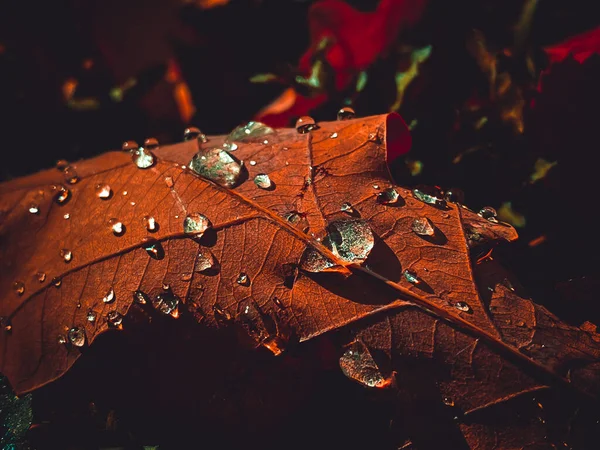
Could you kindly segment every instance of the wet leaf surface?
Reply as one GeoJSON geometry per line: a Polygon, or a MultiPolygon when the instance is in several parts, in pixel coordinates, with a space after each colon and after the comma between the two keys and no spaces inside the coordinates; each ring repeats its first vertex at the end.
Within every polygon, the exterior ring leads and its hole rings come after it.
{"type": "MultiPolygon", "coordinates": [[[[232,347],[225,332],[233,325],[250,347],[262,347],[276,356],[331,334],[345,345],[360,341],[359,356],[346,354],[341,364],[345,373],[370,380],[361,384],[384,387],[398,397],[395,426],[419,448],[431,448],[428,413],[441,420],[433,426],[459,448],[489,448],[497,440],[501,449],[543,442],[544,423],[517,424],[528,432],[516,433],[514,421],[487,423],[484,414],[493,409],[512,408],[514,403],[551,390],[588,405],[598,396],[600,337],[592,330],[570,326],[527,298],[510,275],[488,257],[472,254],[475,249],[497,241],[517,239],[513,228],[506,224],[491,221],[453,202],[426,203],[410,190],[393,185],[386,163],[409,150],[410,136],[398,115],[386,115],[324,123],[303,134],[293,129],[279,129],[262,141],[241,142],[232,153],[248,174],[229,189],[199,176],[187,166],[198,152],[221,147],[227,137],[209,137],[207,143],[192,140],[154,150],[154,165],[140,170],[127,152],[114,152],[72,165],[79,179],[68,187],[67,201],[55,201],[65,174],[55,169],[0,185],[1,292],[0,313],[2,323],[0,371],[6,375],[17,393],[30,392],[62,376],[109,329],[115,334],[134,328],[138,315],[155,313],[183,324],[197,323],[212,336],[203,343],[216,353],[223,335],[223,349],[232,347]],[[187,233],[184,223],[191,213],[213,225],[200,233],[187,233]],[[324,269],[308,270],[301,265],[306,252],[314,252],[324,269]],[[425,216],[432,225],[433,235],[413,232],[414,221],[425,216]],[[273,189],[261,189],[252,181],[258,174],[268,174],[273,189]],[[393,188],[398,195],[394,202],[380,202],[379,194],[393,188]],[[109,198],[98,197],[96,186],[107,184],[113,191],[109,198]],[[124,226],[118,235],[109,223],[114,218],[124,226]],[[29,211],[32,201],[38,206],[36,215],[29,211]]],[[[209,377],[218,377],[221,355],[209,377]]],[[[198,354],[208,351],[199,344],[198,354]]]]}

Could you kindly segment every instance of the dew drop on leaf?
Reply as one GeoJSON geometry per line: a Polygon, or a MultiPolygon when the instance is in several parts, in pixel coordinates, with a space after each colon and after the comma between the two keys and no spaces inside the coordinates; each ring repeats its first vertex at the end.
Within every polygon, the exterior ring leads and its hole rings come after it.
{"type": "Polygon", "coordinates": [[[62,159],[57,161],[55,166],[57,170],[61,171],[62,173],[68,166],[69,168],[69,162],[66,160],[65,160],[62,159]]]}
{"type": "Polygon", "coordinates": [[[250,162],[249,160],[249,164],[252,166],[255,166],[257,164],[256,161],[252,160],[250,162]]]}
{"type": "Polygon", "coordinates": [[[149,149],[142,147],[140,147],[132,152],[132,159],[136,166],[141,169],[147,169],[153,166],[155,162],[155,157],[149,149]]]}
{"type": "Polygon", "coordinates": [[[20,296],[24,294],[25,290],[25,284],[21,281],[15,281],[13,284],[13,290],[20,296]]]}
{"type": "Polygon", "coordinates": [[[74,184],[76,183],[80,180],[76,171],[72,166],[67,166],[63,171],[64,178],[67,183],[70,184],[74,184]]]}
{"type": "Polygon", "coordinates": [[[137,290],[133,292],[133,299],[135,303],[142,305],[144,305],[148,303],[148,297],[144,292],[140,290],[137,290]]]}
{"type": "Polygon", "coordinates": [[[200,128],[194,127],[189,127],[184,130],[183,137],[184,141],[188,141],[196,139],[200,142],[205,143],[207,142],[207,138],[205,134],[201,132],[200,128]]]}
{"type": "Polygon", "coordinates": [[[399,200],[400,197],[397,191],[393,188],[389,188],[377,194],[377,202],[384,205],[389,205],[396,204],[399,200]]]}
{"type": "Polygon", "coordinates": [[[227,311],[222,309],[219,305],[215,304],[214,306],[213,304],[213,312],[215,319],[219,325],[222,325],[231,320],[231,314],[227,311]]]}
{"type": "Polygon", "coordinates": [[[246,273],[242,272],[238,275],[238,277],[236,281],[239,285],[243,286],[247,286],[246,287],[250,285],[250,279],[248,275],[246,273]]]}
{"type": "Polygon", "coordinates": [[[169,188],[173,188],[174,184],[174,181],[172,177],[168,176],[164,178],[164,180],[167,187],[169,188]]]}
{"type": "Polygon", "coordinates": [[[122,324],[123,318],[122,314],[117,311],[111,311],[107,313],[106,318],[108,325],[112,327],[118,327],[122,324]]]}
{"type": "Polygon", "coordinates": [[[87,321],[93,323],[96,321],[97,316],[96,312],[92,310],[88,310],[86,317],[87,321]]]}
{"type": "Polygon", "coordinates": [[[316,130],[320,128],[312,117],[308,116],[301,116],[296,122],[295,127],[298,133],[302,134],[306,134],[313,130],[316,130]]]}
{"type": "Polygon", "coordinates": [[[250,143],[248,142],[261,142],[266,143],[263,137],[275,133],[274,129],[260,122],[251,121],[246,124],[235,128],[226,138],[223,146],[226,150],[233,151],[239,147],[234,142],[250,143]]]}
{"type": "Polygon", "coordinates": [[[38,214],[39,212],[39,207],[37,204],[33,203],[29,205],[28,211],[32,214],[38,214]]]}
{"type": "Polygon", "coordinates": [[[60,334],[62,335],[58,335],[57,340],[58,343],[62,345],[66,344],[67,343],[67,339],[64,335],[60,334]]]}
{"type": "Polygon", "coordinates": [[[103,302],[108,304],[113,302],[115,299],[115,293],[113,288],[111,287],[107,292],[103,298],[103,302]]]}
{"type": "Polygon", "coordinates": [[[464,192],[461,189],[457,188],[451,188],[445,192],[444,199],[448,202],[460,204],[464,204],[465,196],[464,192]]]}
{"type": "Polygon", "coordinates": [[[147,139],[144,142],[144,147],[149,150],[152,151],[157,150],[159,147],[159,143],[157,139],[152,137],[147,139]]]}
{"type": "Polygon", "coordinates": [[[445,204],[445,200],[443,198],[441,190],[437,186],[432,186],[420,185],[413,189],[413,196],[418,200],[431,205],[443,206],[445,204]]]}
{"type": "Polygon", "coordinates": [[[104,200],[110,199],[112,196],[112,191],[109,185],[107,184],[100,183],[95,186],[95,192],[97,197],[104,200]]]}
{"type": "Polygon", "coordinates": [[[56,288],[59,288],[61,286],[62,282],[63,281],[59,278],[55,278],[57,277],[53,278],[52,283],[56,288]]]}
{"type": "Polygon", "coordinates": [[[460,311],[464,312],[468,312],[468,313],[472,312],[472,310],[470,306],[467,303],[463,302],[458,302],[454,304],[454,307],[460,311]]]}
{"type": "Polygon", "coordinates": [[[254,184],[255,182],[256,186],[262,189],[270,189],[273,185],[270,178],[267,174],[258,174],[254,179],[254,184]]]}
{"type": "Polygon", "coordinates": [[[406,280],[412,284],[418,284],[421,282],[420,281],[416,273],[416,272],[406,269],[403,273],[403,275],[406,280]]]}
{"type": "Polygon", "coordinates": [[[436,233],[433,225],[429,219],[425,217],[415,218],[412,224],[412,229],[417,235],[424,236],[432,236],[436,233]]]}
{"type": "Polygon", "coordinates": [[[43,283],[46,279],[46,273],[44,272],[37,272],[36,275],[36,277],[40,283],[43,283]]]}
{"type": "Polygon", "coordinates": [[[155,239],[151,238],[145,238],[144,241],[143,247],[151,258],[155,259],[160,260],[164,258],[164,250],[161,243],[155,239]]]}
{"type": "Polygon", "coordinates": [[[341,121],[344,120],[354,119],[356,116],[355,110],[350,107],[343,107],[338,111],[337,116],[337,120],[341,121]]]}
{"type": "Polygon", "coordinates": [[[193,234],[201,236],[203,234],[210,228],[212,227],[210,220],[202,214],[198,213],[189,213],[185,218],[183,224],[184,232],[187,234],[193,234]]]}
{"type": "Polygon", "coordinates": [[[336,139],[338,137],[338,133],[336,132],[334,132],[330,134],[329,138],[332,139],[336,139]]]}
{"type": "Polygon", "coordinates": [[[349,345],[339,360],[339,364],[342,371],[348,378],[370,388],[383,388],[391,385],[391,380],[384,377],[366,345],[358,340],[349,345]]]}
{"type": "Polygon", "coordinates": [[[228,188],[232,188],[236,186],[241,179],[245,169],[242,163],[222,148],[209,148],[207,149],[201,149],[192,159],[189,164],[190,169],[197,174],[222,186],[228,188]]]}
{"type": "Polygon", "coordinates": [[[116,236],[121,236],[125,233],[126,229],[125,225],[119,220],[116,218],[111,218],[108,223],[111,229],[112,233],[116,236]]]}
{"type": "Polygon", "coordinates": [[[315,273],[327,271],[332,268],[336,266],[330,259],[322,254],[316,249],[312,246],[308,245],[302,255],[300,262],[300,266],[304,271],[315,273]]]}
{"type": "Polygon", "coordinates": [[[83,327],[76,326],[71,328],[70,328],[68,332],[68,336],[69,342],[73,345],[77,347],[84,347],[86,339],[85,331],[83,327]]]}
{"type": "Polygon", "coordinates": [[[198,253],[196,259],[194,270],[197,272],[203,272],[211,269],[216,267],[216,261],[214,257],[211,252],[205,249],[201,249],[198,253]]]}
{"type": "Polygon", "coordinates": [[[130,140],[128,141],[126,141],[122,144],[121,149],[124,151],[130,151],[137,150],[139,147],[138,143],[134,141],[130,140]]]}
{"type": "Polygon", "coordinates": [[[236,316],[236,321],[258,345],[270,335],[268,331],[261,313],[255,303],[252,299],[243,299],[238,305],[236,316]]]}
{"type": "Polygon", "coordinates": [[[479,211],[478,215],[487,220],[491,222],[496,223],[498,222],[497,217],[497,212],[493,207],[487,206],[485,207],[484,207],[479,211]]]}
{"type": "Polygon", "coordinates": [[[356,263],[364,262],[374,246],[374,237],[371,229],[367,221],[359,219],[341,220],[330,223],[327,227],[328,234],[323,240],[323,244],[331,250],[335,254],[345,261],[356,263]]]}
{"type": "Polygon", "coordinates": [[[69,213],[65,213],[63,216],[64,219],[66,220],[70,219],[70,215],[69,213]]]}
{"type": "Polygon", "coordinates": [[[73,256],[71,251],[68,249],[61,249],[60,254],[60,255],[66,264],[67,263],[71,262],[73,256]]]}
{"type": "Polygon", "coordinates": [[[143,221],[146,229],[148,232],[155,232],[157,231],[159,226],[154,217],[149,215],[147,215],[143,217],[143,221]]]}
{"type": "Polygon", "coordinates": [[[169,287],[162,292],[154,297],[152,301],[152,304],[155,309],[161,313],[166,315],[170,315],[174,317],[178,317],[177,310],[180,299],[174,294],[169,287]]]}
{"type": "Polygon", "coordinates": [[[63,186],[58,185],[60,186],[53,186],[53,190],[57,191],[56,192],[54,196],[54,199],[57,204],[61,205],[66,203],[70,196],[70,190],[63,186]]]}

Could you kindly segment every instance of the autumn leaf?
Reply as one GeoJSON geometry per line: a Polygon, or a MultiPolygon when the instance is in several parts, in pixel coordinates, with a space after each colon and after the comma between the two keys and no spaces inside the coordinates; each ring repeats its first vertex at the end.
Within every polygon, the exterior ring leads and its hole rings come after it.
{"type": "MultiPolygon", "coordinates": [[[[2,298],[0,305],[3,326],[0,367],[18,394],[31,391],[62,376],[101,333],[127,328],[132,313],[146,309],[176,319],[185,314],[207,329],[238,328],[245,344],[266,349],[276,355],[284,354],[289,342],[304,343],[329,332],[346,336],[347,347],[341,351],[340,364],[345,374],[360,384],[397,393],[400,411],[445,405],[457,411],[455,430],[471,448],[491,448],[494,439],[524,446],[544,438],[539,424],[515,433],[513,423],[488,425],[480,416],[490,410],[553,389],[586,402],[598,396],[600,338],[595,332],[570,326],[522,295],[517,282],[492,260],[476,257],[477,251],[499,240],[515,240],[516,232],[489,212],[478,214],[445,199],[438,188],[404,189],[393,184],[386,164],[410,148],[409,130],[397,114],[364,118],[304,125],[298,129],[275,129],[252,122],[223,137],[205,137],[196,130],[187,130],[188,142],[160,148],[151,140],[130,152],[113,152],[1,185],[2,298]]],[[[419,413],[405,423],[411,441],[417,444],[428,437],[419,413]]]]}

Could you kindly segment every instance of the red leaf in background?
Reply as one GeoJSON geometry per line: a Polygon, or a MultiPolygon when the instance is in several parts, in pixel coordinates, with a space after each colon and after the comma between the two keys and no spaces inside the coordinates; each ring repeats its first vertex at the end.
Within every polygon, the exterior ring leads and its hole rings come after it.
{"type": "Polygon", "coordinates": [[[575,36],[563,42],[544,48],[550,59],[551,63],[555,63],[560,62],[566,58],[569,54],[572,54],[574,59],[580,63],[584,61],[594,53],[600,53],[600,27],[575,36]]]}

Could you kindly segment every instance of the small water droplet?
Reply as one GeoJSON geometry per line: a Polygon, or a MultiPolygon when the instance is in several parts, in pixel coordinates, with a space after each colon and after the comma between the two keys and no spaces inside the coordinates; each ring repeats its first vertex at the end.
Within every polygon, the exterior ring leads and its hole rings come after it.
{"type": "Polygon", "coordinates": [[[421,282],[420,281],[416,273],[416,272],[406,269],[403,273],[404,278],[409,282],[413,284],[418,284],[421,282]]]}
{"type": "Polygon", "coordinates": [[[5,316],[0,316],[0,325],[6,333],[10,333],[12,330],[12,325],[10,321],[10,318],[5,316]]]}
{"type": "Polygon", "coordinates": [[[57,340],[57,342],[61,345],[63,345],[67,343],[67,338],[65,336],[61,334],[62,335],[58,335],[57,340]]]}
{"type": "Polygon", "coordinates": [[[42,272],[37,272],[36,276],[39,282],[42,283],[46,280],[46,273],[42,272]]]}
{"type": "Polygon", "coordinates": [[[56,288],[59,288],[61,286],[62,282],[63,281],[59,278],[55,278],[57,277],[53,278],[52,283],[56,288]]]}
{"type": "Polygon", "coordinates": [[[71,251],[67,249],[61,249],[60,254],[60,255],[63,259],[65,263],[67,263],[71,262],[73,256],[71,251]]]}
{"type": "Polygon", "coordinates": [[[159,143],[157,139],[156,138],[150,137],[144,141],[144,147],[149,150],[153,151],[158,149],[159,147],[159,143]]]}
{"type": "Polygon", "coordinates": [[[123,315],[117,311],[111,311],[107,313],[106,318],[108,325],[112,327],[117,327],[121,326],[123,319],[123,315]]]}
{"type": "Polygon", "coordinates": [[[347,377],[365,386],[372,388],[385,388],[391,384],[391,380],[384,377],[366,345],[358,340],[350,344],[338,361],[342,371],[347,377]]]}
{"type": "Polygon", "coordinates": [[[87,321],[93,323],[96,321],[97,317],[97,313],[94,311],[90,309],[91,310],[88,310],[86,317],[87,321]]]}
{"type": "Polygon", "coordinates": [[[298,133],[303,134],[309,133],[310,131],[319,129],[320,128],[312,117],[308,116],[301,116],[296,122],[295,127],[298,133]]]}
{"type": "Polygon", "coordinates": [[[465,195],[463,191],[461,189],[457,188],[451,188],[445,192],[444,199],[448,202],[460,204],[464,204],[465,195]]]}
{"type": "Polygon", "coordinates": [[[153,166],[155,162],[155,158],[152,152],[148,148],[140,147],[132,152],[132,159],[136,166],[141,169],[147,169],[153,166]]]}
{"type": "Polygon", "coordinates": [[[205,249],[201,249],[198,253],[196,259],[194,270],[197,272],[203,272],[211,269],[216,267],[216,261],[212,253],[205,249]]]}
{"type": "Polygon", "coordinates": [[[338,133],[336,132],[334,132],[330,134],[329,138],[332,139],[336,139],[338,137],[338,133]]]}
{"type": "Polygon", "coordinates": [[[138,143],[134,141],[130,140],[131,141],[125,141],[122,145],[122,147],[121,147],[123,151],[133,151],[138,149],[139,147],[138,143]]]}
{"type": "Polygon", "coordinates": [[[112,191],[109,185],[108,184],[98,183],[100,184],[96,184],[95,189],[96,196],[101,199],[106,200],[111,198],[112,196],[112,191]]]}
{"type": "Polygon", "coordinates": [[[37,204],[33,203],[31,204],[30,205],[28,211],[32,214],[38,214],[39,212],[39,207],[37,204]]]}
{"type": "Polygon", "coordinates": [[[256,304],[252,299],[243,299],[238,305],[236,316],[238,323],[254,341],[258,344],[262,343],[269,335],[268,331],[261,313],[256,304]]]}
{"type": "Polygon", "coordinates": [[[393,188],[389,188],[377,194],[377,202],[384,205],[390,205],[398,203],[400,196],[397,191],[393,188]]]}
{"type": "Polygon", "coordinates": [[[354,119],[356,116],[355,110],[350,107],[343,107],[338,111],[337,116],[337,120],[341,121],[344,120],[354,119]]]}
{"type": "Polygon", "coordinates": [[[415,218],[412,224],[412,229],[417,235],[424,236],[432,236],[436,233],[433,225],[429,219],[425,217],[415,218]]]}
{"type": "Polygon", "coordinates": [[[66,220],[70,219],[70,215],[69,213],[65,213],[63,216],[64,219],[66,220]]]}
{"type": "Polygon", "coordinates": [[[61,171],[62,172],[69,167],[69,162],[66,160],[65,160],[62,159],[57,161],[55,166],[57,170],[61,171]]]}
{"type": "Polygon", "coordinates": [[[150,232],[155,232],[158,230],[159,226],[154,217],[152,216],[147,215],[143,217],[143,220],[146,230],[150,232]]]}
{"type": "Polygon", "coordinates": [[[115,293],[113,288],[111,287],[107,292],[103,298],[103,302],[108,304],[113,302],[115,299],[115,293]]]}
{"type": "Polygon", "coordinates": [[[111,229],[113,234],[118,237],[121,236],[125,233],[126,229],[125,225],[119,220],[116,218],[111,218],[108,223],[111,229]]]}
{"type": "Polygon", "coordinates": [[[245,169],[240,161],[223,149],[217,148],[210,148],[206,149],[202,149],[194,156],[189,164],[190,169],[199,175],[227,188],[231,188],[235,187],[245,173],[245,169]]]}
{"type": "Polygon", "coordinates": [[[261,142],[268,145],[268,141],[264,139],[264,136],[275,133],[274,129],[260,122],[252,121],[244,125],[236,127],[226,138],[222,148],[231,151],[235,151],[238,147],[234,142],[242,142],[246,143],[253,142],[261,142]]]}
{"type": "Polygon", "coordinates": [[[160,242],[152,238],[144,238],[144,248],[150,257],[154,259],[160,260],[164,258],[164,250],[160,242]]]}
{"type": "Polygon", "coordinates": [[[348,202],[344,202],[340,207],[340,211],[349,213],[350,214],[354,213],[354,209],[352,205],[348,202]]]}
{"type": "Polygon", "coordinates": [[[267,174],[258,174],[254,179],[254,184],[255,182],[256,186],[262,189],[269,189],[273,186],[272,182],[270,178],[267,174]]]}
{"type": "Polygon", "coordinates": [[[202,143],[206,143],[208,139],[204,133],[202,133],[200,129],[196,127],[189,127],[184,130],[183,137],[184,141],[188,141],[196,139],[200,142],[202,143]]]}
{"type": "Polygon", "coordinates": [[[85,330],[83,327],[76,326],[69,329],[68,334],[68,338],[71,344],[77,347],[84,347],[86,339],[85,330]]]}
{"type": "Polygon", "coordinates": [[[248,275],[246,273],[242,272],[238,275],[238,277],[236,281],[239,285],[246,286],[250,286],[250,279],[248,275]]]}
{"type": "Polygon", "coordinates": [[[372,185],[373,189],[378,190],[380,189],[380,186],[378,184],[374,184],[372,185]]]}
{"type": "Polygon", "coordinates": [[[57,204],[61,205],[66,203],[70,196],[70,190],[63,186],[54,186],[53,188],[56,192],[54,196],[54,199],[57,204]]]}
{"type": "Polygon", "coordinates": [[[470,306],[467,303],[463,302],[458,302],[454,304],[454,307],[460,311],[464,312],[468,312],[468,313],[472,312],[472,310],[470,306]]]}
{"type": "Polygon", "coordinates": [[[189,213],[185,218],[183,223],[184,233],[189,234],[193,234],[201,236],[203,234],[212,227],[210,220],[202,214],[198,213],[189,213]]]}
{"type": "Polygon", "coordinates": [[[175,295],[170,288],[164,289],[163,288],[163,292],[155,296],[152,302],[153,307],[158,311],[166,315],[170,315],[174,317],[178,317],[178,313],[177,309],[179,304],[180,299],[175,295]]]}
{"type": "Polygon", "coordinates": [[[277,297],[273,297],[272,300],[275,305],[279,308],[281,309],[285,309],[286,308],[281,299],[277,297]]]}
{"type": "Polygon", "coordinates": [[[167,187],[169,188],[173,188],[174,184],[174,181],[172,177],[168,176],[164,178],[164,180],[167,187]]]}
{"type": "Polygon", "coordinates": [[[133,297],[134,301],[138,304],[143,305],[147,304],[149,300],[148,296],[142,291],[141,290],[137,290],[133,292],[133,297]]]}
{"type": "Polygon", "coordinates": [[[215,304],[214,306],[213,304],[213,312],[215,319],[219,325],[222,325],[231,320],[231,315],[227,310],[223,310],[219,305],[215,304]]]}
{"type": "Polygon", "coordinates": [[[248,163],[252,166],[255,166],[257,164],[256,161],[252,160],[248,163]]]}
{"type": "Polygon", "coordinates": [[[441,190],[436,186],[432,186],[420,185],[413,189],[413,196],[418,200],[428,204],[439,206],[445,206],[445,200],[443,199],[441,190]]]}
{"type": "Polygon", "coordinates": [[[478,215],[487,220],[491,222],[496,223],[498,222],[497,217],[497,211],[493,208],[489,206],[485,206],[487,207],[483,207],[479,212],[478,215]]]}
{"type": "Polygon", "coordinates": [[[63,172],[65,181],[69,184],[74,184],[76,183],[80,180],[76,171],[72,166],[67,166],[69,167],[65,168],[63,172]]]}
{"type": "Polygon", "coordinates": [[[128,191],[124,190],[122,193],[123,196],[127,196],[128,195],[128,191]]]}

